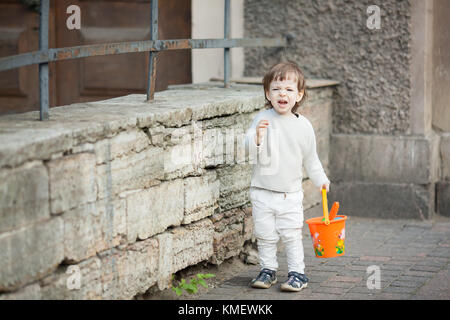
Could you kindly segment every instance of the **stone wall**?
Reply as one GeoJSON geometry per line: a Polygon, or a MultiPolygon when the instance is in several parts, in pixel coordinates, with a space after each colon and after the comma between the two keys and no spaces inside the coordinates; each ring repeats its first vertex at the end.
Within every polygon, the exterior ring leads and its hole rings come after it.
{"type": "MultiPolygon", "coordinates": [[[[177,87],[157,93],[154,102],[146,104],[144,95],[132,95],[103,101],[52,108],[50,121],[39,122],[37,112],[0,117],[0,249],[0,299],[130,299],[154,286],[160,289],[168,288],[173,273],[203,261],[218,264],[242,252],[246,243],[252,242],[252,223],[248,195],[251,167],[242,152],[242,139],[254,116],[265,105],[261,86],[233,85],[230,90],[210,85],[177,87]]],[[[327,166],[333,87],[313,88],[304,110],[316,127],[319,122],[328,123],[317,132],[319,152],[327,166]]],[[[308,192],[315,189],[305,176],[305,209],[320,202],[318,192],[308,192]]]]}
{"type": "MultiPolygon", "coordinates": [[[[245,37],[277,37],[289,34],[291,41],[287,49],[261,48],[246,48],[245,76],[260,76],[274,63],[286,58],[295,61],[304,69],[307,77],[336,79],[340,83],[335,96],[336,106],[333,110],[333,129],[330,147],[330,166],[332,185],[330,195],[331,201],[341,201],[341,211],[351,215],[377,217],[430,219],[435,212],[436,190],[443,206],[448,206],[444,194],[448,194],[448,187],[443,178],[439,181],[439,171],[443,160],[440,133],[434,131],[432,125],[432,88],[443,88],[433,84],[433,72],[442,72],[444,65],[434,71],[431,57],[441,51],[433,47],[433,0],[386,0],[377,4],[380,9],[380,29],[367,28],[367,19],[374,14],[366,12],[370,6],[376,4],[369,0],[353,1],[320,0],[316,1],[299,0],[295,1],[245,0],[245,37]]],[[[448,30],[448,22],[441,17],[440,30],[448,30]]],[[[447,119],[449,114],[440,112],[439,119],[447,119]]],[[[441,47],[448,41],[442,37],[441,47]]],[[[445,100],[445,95],[441,96],[436,100],[445,100]]],[[[446,54],[440,54],[443,62],[446,54]]],[[[442,103],[439,111],[446,108],[442,103]]]]}

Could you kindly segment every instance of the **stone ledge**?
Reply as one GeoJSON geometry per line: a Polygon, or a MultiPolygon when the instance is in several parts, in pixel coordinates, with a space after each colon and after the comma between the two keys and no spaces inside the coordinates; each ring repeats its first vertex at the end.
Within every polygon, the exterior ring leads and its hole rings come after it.
{"type": "Polygon", "coordinates": [[[425,184],[434,183],[437,179],[437,166],[433,159],[433,155],[437,156],[439,141],[439,136],[388,136],[344,134],[332,134],[330,141],[330,153],[332,160],[330,164],[330,168],[332,175],[332,180],[338,182],[342,181],[346,182],[350,181],[380,183],[402,183],[425,184]]]}
{"type": "MultiPolygon", "coordinates": [[[[340,82],[336,80],[322,79],[306,79],[306,85],[307,89],[321,88],[326,87],[335,86],[340,84],[340,82]]],[[[244,84],[261,85],[262,83],[263,77],[242,77],[240,78],[235,78],[237,79],[231,78],[230,81],[232,83],[240,84],[244,84]]],[[[219,81],[223,82],[225,80],[221,78],[211,78],[210,80],[215,82],[219,81]]]]}
{"type": "Polygon", "coordinates": [[[0,167],[13,167],[34,159],[43,160],[50,159],[52,154],[69,152],[73,148],[84,143],[93,143],[104,138],[111,137],[124,130],[136,128],[146,128],[162,125],[169,127],[179,127],[190,124],[191,120],[200,120],[238,113],[248,113],[263,107],[264,98],[257,90],[241,89],[237,87],[226,90],[222,88],[211,88],[207,90],[169,90],[156,93],[154,102],[145,102],[146,95],[136,94],[96,102],[84,103],[78,103],[66,106],[51,108],[49,121],[39,121],[38,112],[30,112],[0,117],[0,167]]]}
{"type": "Polygon", "coordinates": [[[379,218],[402,219],[418,219],[423,220],[432,218],[434,210],[434,184],[427,185],[380,183],[350,182],[334,182],[331,188],[328,199],[328,203],[332,203],[336,201],[340,202],[339,212],[344,215],[355,216],[379,218]]]}

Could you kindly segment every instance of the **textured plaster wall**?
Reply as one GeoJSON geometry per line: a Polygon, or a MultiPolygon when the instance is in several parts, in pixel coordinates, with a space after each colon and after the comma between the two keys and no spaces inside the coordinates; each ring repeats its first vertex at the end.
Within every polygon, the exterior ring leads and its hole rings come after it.
{"type": "Polygon", "coordinates": [[[352,1],[324,0],[313,1],[305,0],[246,0],[244,6],[245,37],[279,37],[289,33],[294,37],[291,46],[284,50],[269,48],[246,49],[246,56],[244,76],[261,76],[273,64],[284,58],[296,61],[303,69],[307,77],[335,79],[341,83],[337,91],[336,106],[333,110],[333,131],[337,133],[371,133],[392,135],[399,134],[408,134],[410,130],[410,94],[411,86],[410,75],[411,3],[407,0],[396,0],[374,1],[370,0],[352,1]],[[367,7],[376,3],[381,8],[381,30],[370,30],[366,25],[368,16],[367,7]]]}

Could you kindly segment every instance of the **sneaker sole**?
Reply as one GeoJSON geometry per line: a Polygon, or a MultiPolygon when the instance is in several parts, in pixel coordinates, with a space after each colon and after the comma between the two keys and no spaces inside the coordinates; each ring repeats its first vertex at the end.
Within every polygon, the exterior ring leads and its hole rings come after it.
{"type": "Polygon", "coordinates": [[[307,287],[307,283],[303,284],[300,288],[296,288],[289,286],[284,283],[283,283],[280,288],[281,288],[281,291],[292,292],[296,292],[300,291],[305,288],[307,287]]]}
{"type": "Polygon", "coordinates": [[[270,288],[273,285],[277,283],[277,279],[276,279],[269,284],[263,283],[265,282],[258,281],[251,284],[251,287],[255,288],[266,289],[270,288]]]}

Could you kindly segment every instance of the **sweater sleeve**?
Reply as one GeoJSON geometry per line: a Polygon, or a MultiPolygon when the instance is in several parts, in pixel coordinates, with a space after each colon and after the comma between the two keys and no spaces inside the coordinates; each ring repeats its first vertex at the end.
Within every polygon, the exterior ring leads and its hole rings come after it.
{"type": "Polygon", "coordinates": [[[312,126],[307,119],[308,129],[307,128],[308,133],[307,136],[306,149],[304,153],[304,165],[309,177],[315,186],[320,187],[324,184],[329,184],[330,182],[324,171],[324,170],[318,156],[316,146],[316,142],[314,130],[312,126]]]}

